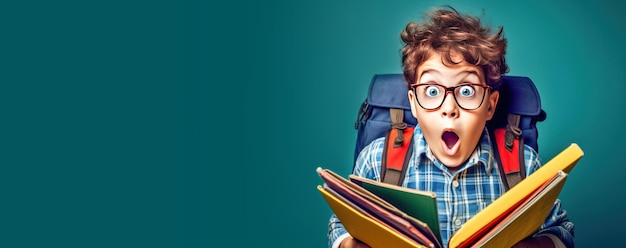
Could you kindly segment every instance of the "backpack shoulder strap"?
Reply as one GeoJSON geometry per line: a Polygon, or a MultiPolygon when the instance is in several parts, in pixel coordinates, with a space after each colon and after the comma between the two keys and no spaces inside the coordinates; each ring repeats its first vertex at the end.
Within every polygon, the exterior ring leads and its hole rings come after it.
{"type": "Polygon", "coordinates": [[[497,162],[501,178],[506,190],[507,191],[526,177],[526,172],[524,160],[524,141],[521,130],[519,127],[520,115],[512,114],[507,115],[508,122],[505,128],[499,128],[492,131],[491,134],[495,158],[497,162]]]}
{"type": "Polygon", "coordinates": [[[391,126],[392,127],[387,133],[385,137],[385,142],[382,156],[381,167],[381,181],[387,183],[397,185],[402,185],[404,178],[412,152],[413,143],[412,140],[414,127],[408,127],[403,119],[404,113],[403,109],[390,108],[391,126]]]}

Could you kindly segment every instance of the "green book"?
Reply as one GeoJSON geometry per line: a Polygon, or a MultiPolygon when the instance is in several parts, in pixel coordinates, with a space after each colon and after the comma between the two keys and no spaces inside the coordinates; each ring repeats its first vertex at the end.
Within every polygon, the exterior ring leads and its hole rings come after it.
{"type": "Polygon", "coordinates": [[[439,224],[436,195],[432,192],[406,188],[361,177],[353,175],[349,175],[349,179],[353,182],[378,196],[410,216],[423,222],[432,230],[440,244],[442,242],[439,224]]]}

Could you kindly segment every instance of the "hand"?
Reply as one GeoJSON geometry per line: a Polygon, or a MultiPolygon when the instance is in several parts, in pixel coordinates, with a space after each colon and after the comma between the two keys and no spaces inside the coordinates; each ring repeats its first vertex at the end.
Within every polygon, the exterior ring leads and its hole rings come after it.
{"type": "Polygon", "coordinates": [[[355,239],[352,237],[348,237],[345,239],[340,243],[339,248],[370,248],[369,246],[356,239],[355,239]]]}
{"type": "Polygon", "coordinates": [[[541,236],[533,237],[531,236],[519,242],[512,247],[515,248],[531,248],[529,247],[538,248],[544,248],[542,247],[549,248],[554,248],[554,244],[550,238],[545,236],[541,236]]]}

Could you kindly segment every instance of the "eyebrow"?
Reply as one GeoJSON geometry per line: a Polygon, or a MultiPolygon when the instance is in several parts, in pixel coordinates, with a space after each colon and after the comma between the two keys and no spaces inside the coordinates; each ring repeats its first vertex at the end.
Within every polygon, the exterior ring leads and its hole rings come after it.
{"type": "MultiPolygon", "coordinates": [[[[474,75],[478,77],[480,80],[480,76],[477,70],[464,70],[455,75],[466,74],[464,78],[470,75],[474,75]]],[[[424,74],[431,73],[435,72],[435,74],[441,74],[441,72],[437,70],[433,69],[427,69],[423,71],[418,75],[418,79],[421,79],[424,74]]],[[[419,83],[418,81],[417,83],[419,83]]]]}

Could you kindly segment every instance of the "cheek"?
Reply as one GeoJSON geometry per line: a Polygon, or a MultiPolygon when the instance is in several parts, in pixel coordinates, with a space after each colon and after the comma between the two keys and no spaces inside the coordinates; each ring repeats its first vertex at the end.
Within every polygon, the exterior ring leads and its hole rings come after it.
{"type": "Polygon", "coordinates": [[[465,133],[469,139],[468,142],[477,142],[478,140],[482,135],[486,122],[486,114],[482,114],[478,116],[470,116],[473,118],[467,118],[463,121],[465,133]]]}
{"type": "Polygon", "coordinates": [[[424,135],[428,142],[432,142],[434,138],[439,138],[437,137],[430,137],[440,135],[439,132],[443,124],[439,122],[440,118],[436,118],[436,114],[422,110],[418,110],[416,117],[418,121],[420,127],[424,135]]]}
{"type": "Polygon", "coordinates": [[[436,123],[437,121],[436,115],[434,111],[429,112],[423,109],[416,109],[418,110],[413,110],[414,115],[422,128],[423,129],[434,126],[439,125],[436,123]]]}

